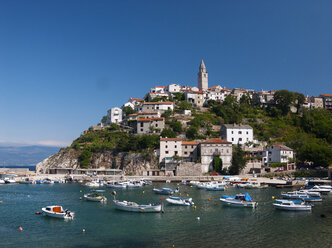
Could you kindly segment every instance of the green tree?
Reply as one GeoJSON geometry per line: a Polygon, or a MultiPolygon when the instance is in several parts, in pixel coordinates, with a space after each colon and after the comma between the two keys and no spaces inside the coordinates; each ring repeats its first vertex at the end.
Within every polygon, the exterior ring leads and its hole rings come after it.
{"type": "Polygon", "coordinates": [[[221,173],[222,172],[223,162],[222,164],[222,159],[221,159],[217,156],[216,155],[213,159],[213,167],[214,171],[219,172],[217,173],[221,173]]]}
{"type": "Polygon", "coordinates": [[[164,137],[171,138],[175,138],[177,136],[175,132],[173,130],[165,128],[161,133],[160,136],[166,138],[164,137]]]}
{"type": "Polygon", "coordinates": [[[177,133],[181,133],[182,131],[182,126],[181,122],[177,121],[174,121],[170,123],[170,127],[174,130],[173,131],[177,133]]]}
{"type": "Polygon", "coordinates": [[[126,107],[122,107],[124,108],[122,109],[126,117],[127,116],[130,114],[136,113],[135,112],[135,111],[132,107],[128,106],[124,106],[126,107]]]}
{"type": "Polygon", "coordinates": [[[237,145],[233,147],[232,159],[232,163],[229,169],[230,174],[238,175],[245,167],[246,165],[246,161],[244,155],[245,155],[240,145],[237,145]]]}
{"type": "Polygon", "coordinates": [[[92,152],[89,150],[84,150],[84,152],[83,150],[78,158],[78,161],[80,165],[81,168],[87,169],[89,166],[91,160],[92,152]]]}
{"type": "Polygon", "coordinates": [[[175,99],[179,101],[185,100],[184,95],[183,93],[178,92],[173,94],[174,98],[175,99]]]}
{"type": "Polygon", "coordinates": [[[305,102],[305,97],[302,93],[294,92],[294,97],[296,105],[297,111],[298,114],[301,107],[305,102]]]}
{"type": "Polygon", "coordinates": [[[191,140],[195,139],[198,135],[198,128],[194,126],[190,126],[187,130],[186,133],[186,137],[191,140]]]}
{"type": "Polygon", "coordinates": [[[287,90],[278,90],[280,91],[276,91],[274,95],[274,100],[277,108],[278,108],[282,111],[283,115],[287,115],[288,114],[290,110],[290,106],[291,106],[295,99],[295,95],[291,92],[287,90]]]}
{"type": "Polygon", "coordinates": [[[103,116],[101,120],[101,123],[105,124],[106,123],[108,118],[106,117],[108,116],[103,116]]]}
{"type": "Polygon", "coordinates": [[[183,111],[184,110],[190,110],[192,109],[192,105],[188,102],[184,100],[185,101],[181,101],[178,105],[179,109],[183,111]]]}

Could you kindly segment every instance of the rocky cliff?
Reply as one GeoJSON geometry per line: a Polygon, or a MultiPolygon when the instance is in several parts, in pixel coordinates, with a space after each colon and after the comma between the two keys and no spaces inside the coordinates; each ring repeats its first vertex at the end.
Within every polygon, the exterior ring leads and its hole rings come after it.
{"type": "MultiPolygon", "coordinates": [[[[93,153],[89,166],[89,168],[94,169],[98,168],[103,169],[119,169],[123,170],[124,174],[127,175],[131,174],[134,175],[142,175],[143,170],[152,169],[158,169],[158,164],[157,157],[152,153],[129,153],[123,152],[115,154],[115,153],[111,151],[107,151],[102,153],[93,153]]],[[[73,149],[63,149],[54,155],[44,160],[36,165],[36,172],[42,174],[47,173],[49,168],[71,168],[76,169],[80,168],[80,163],[79,165],[78,159],[80,152],[73,149]]]]}

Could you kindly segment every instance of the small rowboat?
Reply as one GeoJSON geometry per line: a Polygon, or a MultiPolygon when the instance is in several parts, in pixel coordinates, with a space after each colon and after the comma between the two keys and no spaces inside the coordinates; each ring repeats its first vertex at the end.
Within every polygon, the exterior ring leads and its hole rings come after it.
{"type": "Polygon", "coordinates": [[[88,200],[86,201],[102,202],[107,201],[107,198],[106,197],[96,193],[87,193],[89,194],[84,194],[84,199],[88,200]]]}
{"type": "Polygon", "coordinates": [[[152,204],[146,205],[141,205],[134,202],[123,201],[113,200],[113,202],[115,206],[115,208],[119,210],[132,212],[149,213],[157,213],[162,211],[162,206],[161,204],[157,204],[153,205],[152,204]]]}
{"type": "Polygon", "coordinates": [[[167,201],[167,202],[174,205],[191,206],[195,205],[194,204],[194,202],[192,202],[192,198],[179,197],[175,197],[171,196],[165,200],[167,201]]]}
{"type": "Polygon", "coordinates": [[[157,194],[167,195],[171,195],[175,192],[173,190],[169,188],[165,188],[159,189],[154,188],[153,191],[157,194]]]}

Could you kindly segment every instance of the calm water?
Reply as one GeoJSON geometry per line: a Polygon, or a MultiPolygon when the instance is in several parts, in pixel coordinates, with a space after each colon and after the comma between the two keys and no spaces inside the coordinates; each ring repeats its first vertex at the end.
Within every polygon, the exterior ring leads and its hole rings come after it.
{"type": "MultiPolygon", "coordinates": [[[[190,194],[197,206],[196,211],[191,207],[182,207],[165,205],[165,213],[144,214],[123,212],[114,209],[111,200],[110,189],[106,189],[105,195],[110,199],[107,204],[82,201],[78,199],[91,189],[77,184],[56,184],[54,185],[0,185],[0,198],[3,202],[0,206],[0,247],[173,247],[227,247],[332,247],[332,196],[326,196],[322,203],[316,203],[312,212],[303,213],[299,212],[287,212],[276,210],[272,207],[272,196],[279,196],[281,190],[273,188],[257,190],[247,190],[254,199],[260,203],[256,210],[248,209],[223,207],[219,201],[220,195],[240,193],[240,189],[232,188],[225,192],[211,192],[180,185],[181,195],[190,194]],[[58,204],[75,212],[76,216],[72,222],[33,214],[43,207],[51,204],[58,204]],[[321,213],[327,214],[327,218],[320,218],[321,213]],[[23,232],[18,231],[19,226],[23,227],[23,232]],[[82,228],[86,229],[85,233],[81,232],[82,228]],[[200,216],[200,220],[195,219],[200,216]]],[[[160,195],[152,193],[153,186],[147,186],[143,189],[117,190],[117,198],[145,203],[159,202],[160,195]]],[[[177,187],[177,184],[153,184],[157,187],[177,187]]]]}

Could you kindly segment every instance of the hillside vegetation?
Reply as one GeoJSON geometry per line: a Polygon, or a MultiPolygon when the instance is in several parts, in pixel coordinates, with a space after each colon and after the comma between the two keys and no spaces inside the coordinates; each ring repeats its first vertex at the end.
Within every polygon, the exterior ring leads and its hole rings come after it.
{"type": "MultiPolygon", "coordinates": [[[[275,99],[275,104],[265,108],[254,106],[250,98],[242,96],[239,104],[234,97],[228,96],[223,103],[218,103],[210,100],[202,110],[195,109],[188,102],[184,101],[183,95],[179,93],[170,99],[175,103],[174,112],[168,111],[162,115],[165,119],[166,127],[160,135],[164,137],[176,137],[180,135],[185,136],[187,140],[200,139],[204,139],[214,137],[219,137],[219,131],[212,128],[227,124],[248,124],[253,127],[255,139],[261,141],[265,141],[270,145],[276,142],[284,143],[295,150],[297,162],[300,164],[311,162],[312,166],[322,166],[326,167],[332,163],[332,114],[328,110],[322,109],[307,110],[300,107],[304,100],[303,94],[282,90],[276,92],[275,99]],[[180,121],[174,116],[185,109],[192,109],[192,120],[188,121],[186,127],[183,127],[180,121]],[[291,113],[290,108],[292,105],[297,107],[297,113],[291,113]]],[[[68,149],[74,149],[81,152],[79,159],[81,167],[88,167],[92,153],[105,151],[120,152],[128,152],[152,153],[153,150],[159,148],[159,135],[154,134],[137,136],[120,130],[115,124],[110,128],[99,131],[90,131],[74,141],[68,149]]]]}

